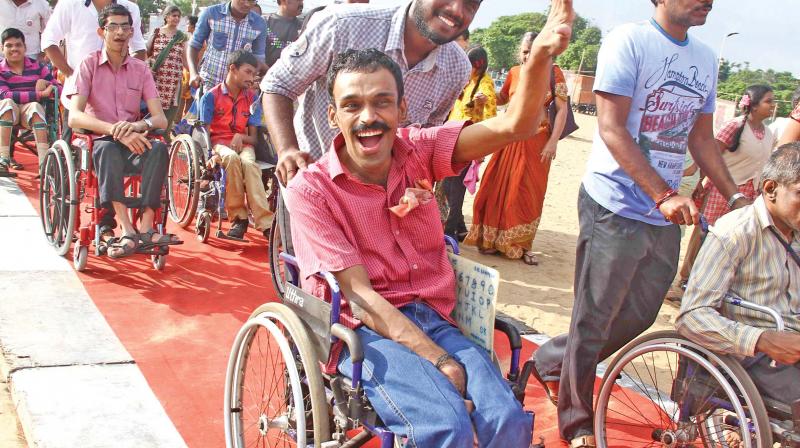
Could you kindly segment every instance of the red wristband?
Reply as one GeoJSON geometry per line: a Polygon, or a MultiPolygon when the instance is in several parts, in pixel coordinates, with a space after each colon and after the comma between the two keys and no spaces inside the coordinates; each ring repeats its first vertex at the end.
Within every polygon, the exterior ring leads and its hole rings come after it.
{"type": "Polygon", "coordinates": [[[668,189],[667,191],[663,193],[660,197],[655,203],[655,209],[660,209],[661,205],[662,205],[667,201],[673,197],[677,196],[678,192],[677,191],[672,189],[668,189]]]}

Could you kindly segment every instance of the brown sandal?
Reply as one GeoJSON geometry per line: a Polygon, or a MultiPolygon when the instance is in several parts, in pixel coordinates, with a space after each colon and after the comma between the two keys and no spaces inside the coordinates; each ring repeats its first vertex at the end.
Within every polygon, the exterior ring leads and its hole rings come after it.
{"type": "Polygon", "coordinates": [[[570,441],[570,448],[595,448],[596,446],[595,437],[592,435],[585,435],[574,438],[570,441]]]}
{"type": "Polygon", "coordinates": [[[536,256],[534,252],[530,251],[526,251],[523,255],[522,260],[525,264],[533,266],[538,266],[539,264],[538,258],[536,256]]]}

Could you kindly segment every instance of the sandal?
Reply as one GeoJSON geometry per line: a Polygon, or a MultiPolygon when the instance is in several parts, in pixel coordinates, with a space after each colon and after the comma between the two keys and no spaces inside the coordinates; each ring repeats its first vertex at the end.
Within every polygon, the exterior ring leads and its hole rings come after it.
{"type": "Polygon", "coordinates": [[[111,244],[111,239],[113,239],[115,235],[114,232],[114,226],[107,224],[102,224],[99,229],[100,235],[100,239],[105,241],[109,244],[111,244]]]}
{"type": "Polygon", "coordinates": [[[115,242],[115,243],[109,246],[107,253],[110,258],[115,259],[121,259],[135,254],[140,247],[140,242],[136,235],[124,235],[115,242]],[[126,240],[133,242],[133,245],[125,244],[126,240]]]}
{"type": "Polygon", "coordinates": [[[138,235],[142,248],[150,248],[156,246],[160,246],[179,245],[184,243],[178,237],[172,234],[166,234],[160,235],[158,239],[154,241],[153,239],[157,232],[156,230],[152,229],[138,235]]]}
{"type": "Polygon", "coordinates": [[[530,251],[526,251],[523,255],[522,260],[525,264],[533,266],[538,266],[539,264],[538,258],[536,256],[534,252],[530,251]]]}
{"type": "Polygon", "coordinates": [[[570,448],[595,448],[596,446],[595,437],[592,435],[585,435],[574,438],[570,441],[570,448]]]}

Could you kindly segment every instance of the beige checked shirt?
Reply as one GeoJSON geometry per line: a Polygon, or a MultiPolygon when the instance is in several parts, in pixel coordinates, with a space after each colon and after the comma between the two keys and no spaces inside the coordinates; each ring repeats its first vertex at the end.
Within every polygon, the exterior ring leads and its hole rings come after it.
{"type": "Polygon", "coordinates": [[[401,126],[416,124],[426,127],[441,125],[446,119],[455,101],[469,80],[471,67],[464,51],[453,42],[440,46],[410,70],[404,55],[404,30],[409,4],[399,7],[378,7],[367,5],[337,5],[328,7],[313,16],[306,31],[283,51],[280,59],[272,66],[261,83],[261,90],[266,93],[279,94],[295,100],[299,98],[299,107],[293,119],[300,149],[310,153],[316,160],[328,150],[338,131],[328,126],[327,111],[330,101],[326,83],[326,74],[334,56],[348,49],[380,49],[399,64],[403,74],[406,100],[408,104],[407,120],[401,126]]]}
{"type": "MultiPolygon", "coordinates": [[[[719,220],[707,236],[695,263],[676,323],[679,332],[691,340],[716,352],[741,357],[754,356],[756,343],[763,331],[774,328],[774,324],[768,316],[758,312],[723,304],[723,295],[728,291],[747,301],[772,308],[781,314],[789,331],[800,332],[800,268],[768,227],[775,225],[766,208],[763,196],[759,196],[753,205],[731,212],[719,220]]],[[[792,244],[794,250],[800,252],[800,235],[795,234],[792,244]]]]}

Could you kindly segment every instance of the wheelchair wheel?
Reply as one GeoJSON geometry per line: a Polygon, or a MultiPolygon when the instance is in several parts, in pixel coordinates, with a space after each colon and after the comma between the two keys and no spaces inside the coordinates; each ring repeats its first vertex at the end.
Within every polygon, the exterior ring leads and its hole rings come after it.
{"type": "Polygon", "coordinates": [[[61,156],[64,162],[64,167],[67,174],[62,179],[65,183],[65,197],[67,201],[64,208],[67,212],[64,217],[63,225],[65,232],[65,240],[63,246],[59,252],[62,256],[68,253],[69,247],[72,240],[76,225],[76,221],[79,210],[79,204],[81,200],[80,193],[78,189],[78,179],[79,173],[76,166],[72,148],[64,140],[60,140],[53,143],[53,148],[57,148],[61,152],[61,156]]]}
{"type": "Polygon", "coordinates": [[[41,222],[48,242],[54,246],[59,238],[58,232],[62,232],[59,225],[61,219],[63,200],[62,196],[63,184],[61,178],[63,171],[63,164],[57,151],[50,149],[47,153],[44,161],[40,170],[39,201],[41,222]]]}
{"type": "Polygon", "coordinates": [[[167,184],[169,203],[169,218],[183,228],[192,222],[197,209],[199,196],[200,163],[198,159],[199,151],[196,144],[189,135],[177,135],[171,146],[167,184]]]}
{"type": "Polygon", "coordinates": [[[224,411],[226,442],[228,448],[241,448],[253,446],[318,446],[330,439],[328,407],[318,361],[306,328],[294,312],[281,303],[268,303],[258,308],[237,334],[230,356],[226,374],[224,411]]]}
{"type": "Polygon", "coordinates": [[[653,446],[676,447],[726,447],[765,448],[772,447],[772,435],[766,410],[762,400],[752,381],[739,363],[727,357],[717,355],[682,337],[675,331],[662,331],[643,336],[625,346],[609,366],[604,376],[596,402],[594,426],[598,447],[648,447],[653,446]]]}
{"type": "Polygon", "coordinates": [[[73,248],[73,264],[76,271],[80,272],[84,271],[87,265],[88,261],[88,246],[80,246],[77,242],[73,248]]]}
{"type": "Polygon", "coordinates": [[[166,265],[167,257],[166,253],[163,255],[152,255],[151,258],[152,264],[154,268],[158,271],[163,271],[166,265]]]}
{"type": "Polygon", "coordinates": [[[212,222],[212,215],[209,211],[204,211],[197,217],[197,221],[195,227],[195,231],[197,240],[205,244],[208,240],[211,232],[212,222]]]}
{"type": "Polygon", "coordinates": [[[280,214],[286,210],[275,214],[270,228],[268,245],[269,257],[270,276],[275,290],[281,301],[284,297],[285,289],[284,285],[286,280],[286,273],[284,264],[279,255],[283,250],[283,246],[280,228],[280,214]]]}

